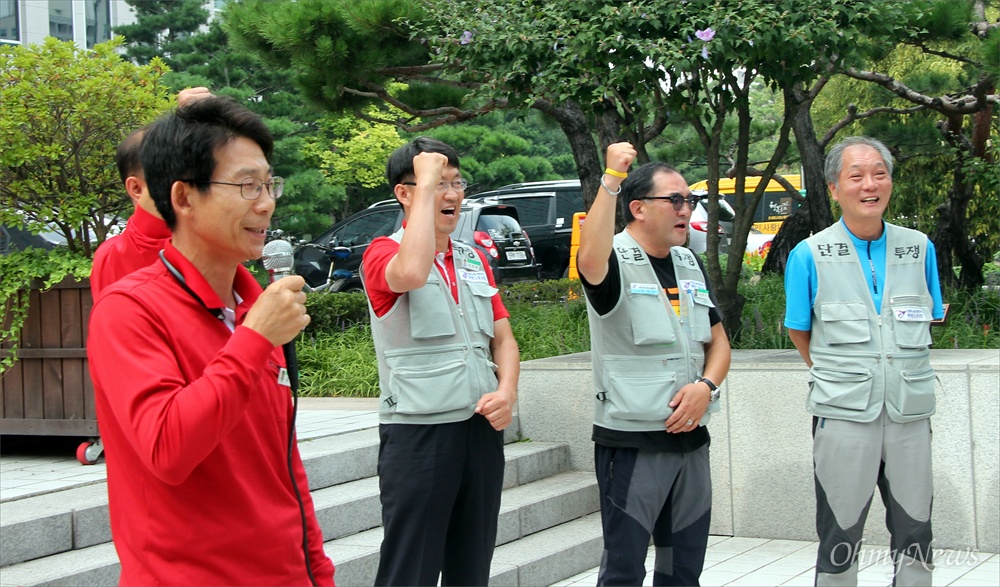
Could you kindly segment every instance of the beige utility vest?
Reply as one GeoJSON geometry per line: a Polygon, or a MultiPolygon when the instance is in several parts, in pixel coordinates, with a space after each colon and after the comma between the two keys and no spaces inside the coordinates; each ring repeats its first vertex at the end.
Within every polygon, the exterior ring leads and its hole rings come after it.
{"type": "MultiPolygon", "coordinates": [[[[380,398],[380,422],[387,423],[430,424],[458,422],[470,418],[480,397],[497,389],[496,365],[491,361],[490,343],[494,333],[494,319],[491,298],[498,290],[490,285],[481,257],[469,246],[453,241],[452,245],[459,300],[456,304],[446,277],[433,264],[425,286],[402,294],[383,317],[377,317],[369,302],[371,325],[379,372],[380,398]]],[[[403,233],[401,229],[389,237],[400,243],[403,233]]]]}
{"type": "Polygon", "coordinates": [[[905,422],[930,417],[935,411],[935,375],[929,362],[930,328],[933,301],[926,282],[925,265],[928,238],[920,232],[886,223],[886,267],[881,311],[875,307],[866,279],[861,259],[842,221],[806,240],[817,270],[818,287],[813,308],[810,355],[813,362],[807,408],[815,416],[869,423],[879,417],[884,406],[892,421],[905,422]]]}
{"type": "MultiPolygon", "coordinates": [[[[714,307],[709,296],[705,278],[692,252],[684,247],[674,246],[670,250],[680,297],[680,317],[673,309],[645,252],[626,231],[616,234],[613,243],[621,278],[622,293],[616,306],[606,315],[599,315],[587,300],[591,336],[593,373],[596,391],[594,423],[605,428],[622,431],[664,431],[664,422],[672,413],[669,403],[680,387],[699,379],[704,365],[704,344],[712,340],[709,308],[714,307]]],[[[710,404],[708,411],[717,411],[718,404],[710,404]]],[[[708,423],[707,412],[701,423],[708,423]]]]}

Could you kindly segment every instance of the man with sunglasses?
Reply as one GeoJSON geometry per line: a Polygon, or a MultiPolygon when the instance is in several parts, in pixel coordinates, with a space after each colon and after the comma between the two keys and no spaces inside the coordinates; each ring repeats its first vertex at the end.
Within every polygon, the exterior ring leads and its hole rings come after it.
{"type": "Polygon", "coordinates": [[[283,184],[272,174],[273,138],[261,118],[230,99],[208,97],[163,116],[149,127],[142,142],[142,161],[149,193],[172,236],[154,262],[107,287],[95,302],[89,328],[88,355],[99,424],[106,446],[110,519],[113,539],[120,560],[122,585],[333,585],[333,565],[327,556],[292,428],[294,414],[281,345],[292,340],[308,323],[302,277],[287,276],[263,290],[241,262],[261,257],[267,229],[283,184]]]}
{"type": "Polygon", "coordinates": [[[378,468],[384,533],[375,585],[437,585],[466,585],[487,585],[496,537],[504,468],[503,431],[511,422],[519,372],[519,351],[486,258],[478,250],[449,238],[458,221],[467,182],[461,176],[458,156],[452,146],[421,136],[393,152],[387,164],[387,180],[404,211],[404,226],[392,236],[375,239],[365,251],[361,272],[368,298],[380,381],[380,442],[378,468]]]}
{"type": "Polygon", "coordinates": [[[651,535],[656,548],[653,585],[698,585],[706,551],[712,501],[708,446],[707,413],[719,409],[719,387],[729,370],[731,349],[702,262],[686,247],[690,215],[697,203],[681,174],[664,163],[650,162],[629,173],[636,151],[628,142],[609,145],[601,187],[583,225],[577,263],[588,304],[595,389],[595,466],[600,494],[604,547],[598,579],[598,585],[641,585],[646,575],[645,560],[651,535]],[[615,234],[615,211],[620,201],[627,227],[615,234]]]}

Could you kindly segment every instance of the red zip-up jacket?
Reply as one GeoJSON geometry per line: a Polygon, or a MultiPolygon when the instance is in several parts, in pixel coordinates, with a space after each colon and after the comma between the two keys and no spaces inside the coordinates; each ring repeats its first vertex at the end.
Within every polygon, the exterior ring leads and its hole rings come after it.
{"type": "Polygon", "coordinates": [[[139,269],[146,267],[158,259],[158,253],[170,239],[171,231],[163,220],[151,214],[140,207],[136,207],[123,232],[119,235],[110,238],[100,245],[94,255],[90,280],[94,300],[108,286],[139,269]]]}
{"type": "MultiPolygon", "coordinates": [[[[88,350],[99,424],[105,447],[112,535],[122,566],[121,585],[307,585],[302,523],[287,463],[288,434],[293,412],[289,388],[277,381],[284,362],[282,352],[259,333],[239,325],[262,290],[247,270],[239,266],[233,288],[242,300],[237,310],[234,332],[216,315],[224,305],[202,276],[171,244],[165,246],[165,256],[183,277],[190,292],[159,261],[109,286],[95,302],[90,322],[88,350]]],[[[323,552],[322,538],[297,447],[293,447],[293,472],[306,512],[310,567],[319,585],[333,585],[334,565],[323,552]]]]}

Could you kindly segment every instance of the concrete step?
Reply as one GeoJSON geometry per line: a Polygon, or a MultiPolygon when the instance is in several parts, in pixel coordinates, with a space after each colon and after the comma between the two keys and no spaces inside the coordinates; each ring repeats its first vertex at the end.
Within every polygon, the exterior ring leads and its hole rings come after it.
{"type": "MultiPolygon", "coordinates": [[[[107,501],[107,483],[98,483],[3,503],[3,515],[0,519],[0,567],[74,549],[111,541],[107,501]]],[[[315,490],[374,476],[378,445],[378,429],[367,429],[359,431],[301,442],[299,446],[311,489],[315,490]]]]}
{"type": "MultiPolygon", "coordinates": [[[[4,547],[3,584],[12,576],[18,578],[14,584],[94,584],[88,578],[118,576],[118,562],[110,540],[107,504],[106,484],[102,483],[7,503],[0,526],[4,547]],[[92,553],[81,558],[72,554],[85,551],[92,553]]],[[[596,510],[596,489],[578,473],[566,473],[569,461],[568,446],[561,443],[519,442],[505,446],[506,457],[504,505],[501,513],[499,542],[515,539],[573,516],[596,510]]],[[[374,445],[377,452],[377,438],[363,431],[337,437],[340,443],[322,439],[302,444],[305,461],[315,468],[311,474],[322,478],[321,484],[341,482],[312,492],[318,518],[327,540],[359,533],[379,526],[381,522],[377,477],[350,479],[375,467],[358,461],[375,460],[375,454],[366,454],[374,445]]],[[[374,549],[376,565],[378,549],[377,542],[374,549]]]]}
{"type": "MultiPolygon", "coordinates": [[[[600,513],[593,513],[564,523],[496,547],[491,567],[490,586],[536,587],[553,584],[599,565],[602,547],[600,513]]],[[[337,567],[335,578],[338,587],[356,587],[372,585],[377,571],[380,546],[383,534],[380,527],[348,537],[326,543],[325,550],[337,567]]]]}
{"type": "MultiPolygon", "coordinates": [[[[107,502],[107,483],[97,483],[4,503],[0,526],[0,567],[106,542],[111,540],[107,502]]],[[[378,447],[378,432],[375,428],[299,442],[299,449],[313,492],[375,476],[378,447]]],[[[511,487],[566,470],[569,460],[567,446],[554,443],[514,442],[506,446],[507,466],[503,487],[511,487]]],[[[352,532],[372,527],[367,525],[352,532]]]]}
{"type": "Polygon", "coordinates": [[[5,567],[0,572],[0,587],[48,586],[63,585],[68,586],[106,586],[119,584],[120,566],[116,552],[112,543],[107,542],[102,544],[65,552],[5,567]]]}
{"type": "MultiPolygon", "coordinates": [[[[500,585],[542,585],[538,583],[519,583],[521,558],[532,564],[543,564],[541,556],[549,554],[547,549],[563,544],[571,562],[561,563],[555,568],[573,570],[545,584],[550,584],[583,571],[596,565],[592,545],[586,541],[593,535],[590,530],[581,530],[582,543],[571,537],[573,532],[558,531],[560,527],[569,524],[576,524],[581,519],[588,518],[599,509],[597,486],[593,474],[588,472],[565,472],[507,490],[503,493],[498,523],[497,548],[493,566],[496,572],[491,574],[491,582],[500,585]],[[536,546],[523,550],[516,550],[502,559],[497,557],[504,549],[530,537],[536,546]],[[550,539],[536,537],[541,535],[559,537],[550,539]]],[[[345,586],[373,584],[378,564],[383,529],[379,527],[329,541],[325,545],[325,550],[337,567],[336,584],[345,586]]],[[[542,570],[525,571],[529,577],[542,576],[542,570]]],[[[600,524],[598,519],[597,537],[600,541],[600,524]]]]}
{"type": "MultiPolygon", "coordinates": [[[[299,450],[312,491],[376,475],[376,468],[379,440],[378,427],[342,434],[299,441],[299,450]]],[[[511,424],[504,431],[504,441],[508,449],[514,444],[520,444],[519,420],[516,414],[511,424]]]]}
{"type": "MultiPolygon", "coordinates": [[[[318,490],[312,492],[315,510],[326,541],[332,540],[374,528],[381,524],[378,477],[370,477],[318,490]]],[[[546,480],[567,470],[569,460],[568,447],[560,443],[544,443],[522,442],[506,445],[505,450],[504,500],[511,491],[518,504],[523,503],[531,505],[529,500],[519,496],[526,495],[523,487],[534,487],[536,492],[551,492],[550,487],[554,487],[556,492],[566,492],[559,483],[570,483],[569,478],[546,483],[539,480],[546,480]]],[[[552,500],[553,507],[567,507],[566,503],[577,499],[577,493],[585,498],[589,487],[573,479],[570,489],[575,493],[552,500]]],[[[526,515],[531,519],[523,525],[530,528],[538,528],[558,512],[533,511],[526,515]]],[[[519,535],[530,533],[521,531],[522,522],[516,521],[505,523],[501,519],[501,527],[506,532],[512,532],[515,540],[519,535]]],[[[514,508],[508,508],[510,513],[517,514],[514,508]]]]}

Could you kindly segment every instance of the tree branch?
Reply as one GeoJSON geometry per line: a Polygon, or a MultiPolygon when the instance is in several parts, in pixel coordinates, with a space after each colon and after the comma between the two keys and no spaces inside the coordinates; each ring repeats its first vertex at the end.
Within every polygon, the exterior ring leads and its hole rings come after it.
{"type": "Polygon", "coordinates": [[[922,42],[914,42],[913,45],[928,54],[937,56],[963,63],[969,64],[981,69],[982,68],[982,64],[966,57],[932,49],[922,42]]]}
{"type": "Polygon", "coordinates": [[[981,88],[984,82],[982,78],[970,94],[954,97],[950,96],[934,97],[928,96],[914,90],[890,76],[876,72],[860,70],[852,67],[842,69],[844,74],[855,79],[874,83],[885,88],[906,100],[944,114],[971,114],[984,109],[989,101],[997,101],[997,95],[977,95],[976,90],[981,88]]]}
{"type": "Polygon", "coordinates": [[[848,109],[848,115],[831,127],[820,141],[820,145],[827,145],[840,130],[857,120],[863,119],[874,115],[883,113],[896,114],[911,114],[928,108],[922,105],[908,108],[876,107],[861,113],[857,113],[857,106],[854,104],[849,104],[848,109]]]}

